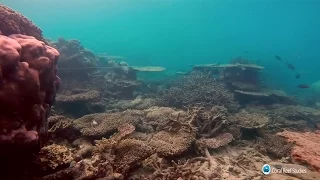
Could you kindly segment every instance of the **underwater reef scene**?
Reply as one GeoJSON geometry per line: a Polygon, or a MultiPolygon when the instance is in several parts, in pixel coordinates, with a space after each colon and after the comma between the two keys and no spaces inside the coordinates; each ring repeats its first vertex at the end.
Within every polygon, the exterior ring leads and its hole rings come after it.
{"type": "MultiPolygon", "coordinates": [[[[137,66],[126,63],[124,57],[95,53],[84,47],[80,40],[61,38],[55,41],[44,37],[41,29],[23,15],[4,5],[0,5],[0,180],[200,180],[239,179],[320,180],[320,110],[318,105],[320,88],[319,83],[313,84],[314,94],[310,100],[304,101],[264,83],[264,67],[252,60],[239,56],[224,64],[191,64],[189,71],[178,71],[162,78],[149,78],[153,76],[162,76],[167,68],[160,66],[137,66]],[[291,169],[290,172],[265,175],[262,171],[263,164],[269,164],[271,168],[276,170],[291,169]]],[[[297,88],[308,89],[308,84],[300,84],[297,88]]],[[[290,70],[295,71],[293,64],[285,63],[290,70]]],[[[275,55],[275,61],[283,61],[279,55],[275,55]]],[[[298,73],[295,78],[301,78],[298,73]]]]}

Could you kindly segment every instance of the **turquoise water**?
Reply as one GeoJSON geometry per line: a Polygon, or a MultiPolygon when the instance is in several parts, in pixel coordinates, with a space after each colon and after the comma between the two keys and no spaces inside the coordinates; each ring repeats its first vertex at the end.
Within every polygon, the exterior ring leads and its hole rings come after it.
{"type": "Polygon", "coordinates": [[[310,84],[320,79],[319,67],[320,27],[320,1],[314,0],[170,0],[4,0],[1,2],[24,14],[42,29],[46,37],[54,40],[59,37],[79,39],[85,47],[97,53],[107,52],[112,55],[124,56],[130,65],[147,65],[164,66],[169,69],[182,71],[189,68],[189,64],[199,64],[220,62],[225,64],[232,57],[242,56],[254,60],[259,60],[260,64],[266,67],[265,71],[266,81],[272,86],[284,89],[291,94],[302,94],[305,90],[295,88],[297,84],[306,83],[310,84]],[[297,71],[301,73],[301,79],[295,80],[295,73],[286,68],[283,62],[276,61],[274,55],[280,55],[283,60],[287,60],[296,66],[297,71]]]}

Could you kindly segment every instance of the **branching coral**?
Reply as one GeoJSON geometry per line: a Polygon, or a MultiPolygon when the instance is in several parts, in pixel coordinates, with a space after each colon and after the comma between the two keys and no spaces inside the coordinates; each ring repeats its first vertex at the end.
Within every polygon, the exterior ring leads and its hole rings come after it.
{"type": "Polygon", "coordinates": [[[146,179],[164,180],[171,179],[178,179],[176,180],[185,179],[198,179],[209,180],[220,177],[219,173],[219,169],[216,162],[216,159],[210,155],[208,151],[206,151],[206,157],[197,157],[191,158],[187,160],[185,159],[181,159],[177,161],[167,161],[167,160],[154,155],[150,157],[144,161],[144,167],[148,169],[152,169],[153,173],[147,177],[141,176],[146,179]]]}
{"type": "Polygon", "coordinates": [[[197,128],[197,132],[200,137],[210,138],[215,136],[222,132],[222,131],[225,126],[226,122],[225,120],[226,110],[224,107],[215,106],[210,109],[211,108],[197,107],[190,108],[189,107],[188,112],[190,119],[189,124],[197,128]]]}
{"type": "Polygon", "coordinates": [[[167,106],[181,107],[188,106],[207,106],[205,107],[216,105],[223,105],[227,107],[237,107],[237,104],[234,99],[232,93],[227,90],[224,84],[211,76],[211,75],[195,71],[188,76],[186,76],[173,83],[170,89],[158,92],[158,100],[160,104],[167,106]]]}
{"type": "Polygon", "coordinates": [[[73,160],[72,155],[70,151],[67,147],[55,144],[54,144],[43,147],[41,150],[40,150],[37,161],[41,166],[44,170],[54,170],[62,166],[68,166],[73,160]]]}

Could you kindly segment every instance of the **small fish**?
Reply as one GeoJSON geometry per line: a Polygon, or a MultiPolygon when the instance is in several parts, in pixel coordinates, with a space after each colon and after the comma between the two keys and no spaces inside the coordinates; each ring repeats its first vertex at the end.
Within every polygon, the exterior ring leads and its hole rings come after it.
{"type": "Polygon", "coordinates": [[[295,79],[299,79],[300,78],[300,74],[297,74],[295,77],[295,79]]]}
{"type": "Polygon", "coordinates": [[[282,60],[280,56],[276,55],[275,54],[275,59],[279,61],[281,61],[282,60]]]}
{"type": "Polygon", "coordinates": [[[287,67],[292,70],[295,70],[295,68],[292,64],[288,63],[287,62],[287,67]]]}
{"type": "Polygon", "coordinates": [[[304,89],[311,87],[307,84],[301,84],[296,87],[304,89]]]}

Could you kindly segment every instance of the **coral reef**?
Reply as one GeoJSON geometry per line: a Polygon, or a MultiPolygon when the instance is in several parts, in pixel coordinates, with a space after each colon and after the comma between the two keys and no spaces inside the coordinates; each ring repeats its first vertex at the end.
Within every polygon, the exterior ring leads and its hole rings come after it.
{"type": "Polygon", "coordinates": [[[26,17],[10,8],[2,4],[0,4],[0,34],[7,36],[14,34],[19,34],[31,36],[35,37],[38,40],[45,42],[44,38],[43,38],[41,29],[39,28],[35,25],[29,20],[26,17]]]}
{"type": "Polygon", "coordinates": [[[44,42],[41,30],[20,14],[0,4],[0,157],[4,165],[0,170],[0,179],[31,179],[56,180],[60,179],[95,180],[120,180],[129,179],[150,180],[167,180],[200,179],[204,180],[223,179],[262,179],[267,178],[261,172],[262,165],[267,163],[276,168],[283,167],[303,168],[307,165],[309,174],[271,174],[269,178],[288,179],[320,179],[319,131],[314,131],[320,127],[320,110],[301,106],[297,100],[278,90],[265,89],[261,83],[260,71],[265,69],[249,60],[239,57],[231,60],[230,64],[214,64],[194,65],[191,72],[177,72],[168,76],[166,68],[149,66],[142,67],[130,66],[120,56],[97,55],[83,47],[79,40],[68,40],[61,38],[56,42],[44,42]],[[62,87],[58,78],[56,66],[60,69],[58,75],[62,77],[62,87]],[[157,75],[167,76],[160,81],[157,75]]]}
{"type": "MultiPolygon", "coordinates": [[[[58,67],[60,68],[59,75],[64,81],[68,82],[76,80],[79,81],[83,81],[88,80],[90,79],[89,74],[90,73],[94,71],[97,66],[98,60],[96,56],[90,51],[84,48],[78,40],[66,40],[62,38],[59,38],[57,42],[52,42],[51,44],[56,47],[56,48],[60,53],[60,59],[58,67]]],[[[63,89],[64,85],[62,85],[63,89]]]]}
{"type": "Polygon", "coordinates": [[[137,75],[136,74],[139,69],[136,70],[123,61],[119,63],[107,58],[101,57],[84,48],[78,40],[66,40],[61,38],[56,42],[52,42],[50,43],[60,51],[59,70],[59,75],[63,81],[57,99],[57,103],[54,108],[59,114],[66,114],[71,117],[76,118],[93,113],[101,113],[107,111],[118,111],[119,105],[118,99],[127,102],[134,97],[134,91],[139,88],[140,83],[137,79],[137,75]]]}
{"type": "Polygon", "coordinates": [[[203,72],[194,71],[187,76],[183,77],[172,84],[170,89],[161,91],[158,94],[158,100],[161,105],[177,107],[200,106],[212,107],[214,105],[219,105],[228,107],[229,110],[232,110],[233,108],[237,108],[237,104],[233,97],[233,93],[229,92],[226,88],[224,84],[215,79],[209,74],[201,73],[203,72]]]}
{"type": "Polygon", "coordinates": [[[283,132],[279,132],[278,135],[286,138],[289,142],[293,142],[295,145],[292,150],[291,152],[291,156],[294,161],[299,163],[306,164],[313,168],[317,171],[320,172],[320,155],[319,151],[320,145],[320,133],[318,132],[313,133],[311,132],[297,132],[285,131],[283,132]]]}
{"type": "Polygon", "coordinates": [[[50,109],[54,101],[56,92],[59,86],[60,80],[56,75],[56,66],[59,54],[55,49],[30,36],[15,34],[8,37],[0,35],[0,55],[1,59],[0,64],[1,72],[0,103],[1,107],[0,114],[0,125],[1,133],[0,137],[1,151],[5,150],[10,147],[20,145],[20,147],[39,144],[39,139],[45,138],[48,128],[48,124],[47,119],[49,115],[50,109]]]}

